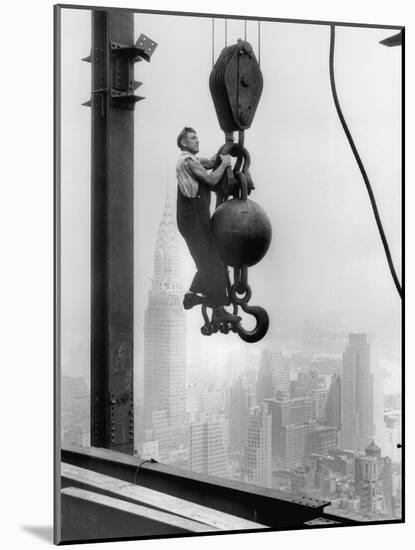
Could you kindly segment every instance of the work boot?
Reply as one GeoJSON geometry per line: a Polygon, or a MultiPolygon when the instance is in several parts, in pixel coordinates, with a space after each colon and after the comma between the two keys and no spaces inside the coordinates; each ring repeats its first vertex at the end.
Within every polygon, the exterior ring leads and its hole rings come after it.
{"type": "Polygon", "coordinates": [[[241,317],[232,314],[226,311],[223,307],[213,308],[212,319],[212,324],[219,324],[228,323],[235,324],[241,321],[241,317]]]}
{"type": "Polygon", "coordinates": [[[206,300],[206,297],[189,291],[189,292],[185,293],[183,301],[183,306],[185,310],[191,309],[192,308],[198,305],[204,304],[206,300]]]}

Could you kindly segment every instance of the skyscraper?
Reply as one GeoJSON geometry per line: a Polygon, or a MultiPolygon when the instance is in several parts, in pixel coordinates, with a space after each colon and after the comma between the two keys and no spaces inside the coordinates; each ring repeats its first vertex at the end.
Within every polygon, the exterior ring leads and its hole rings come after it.
{"type": "Polygon", "coordinates": [[[262,354],[258,372],[256,387],[256,402],[259,406],[264,399],[274,397],[273,380],[270,361],[270,356],[269,352],[265,351],[262,354]]]}
{"type": "Polygon", "coordinates": [[[360,509],[362,512],[377,513],[382,512],[391,513],[392,509],[392,478],[391,459],[388,457],[382,457],[380,447],[373,441],[365,448],[365,456],[356,459],[355,476],[355,493],[360,499],[360,509]]]}
{"type": "Polygon", "coordinates": [[[349,342],[343,355],[342,398],[342,428],[340,434],[340,446],[345,449],[359,450],[363,451],[374,437],[383,450],[386,438],[385,426],[383,416],[383,387],[381,374],[377,370],[373,358],[373,354],[366,334],[349,334],[349,342]]]}
{"type": "Polygon", "coordinates": [[[84,379],[81,377],[62,376],[61,387],[61,433],[62,441],[83,446],[90,444],[90,417],[89,408],[90,400],[89,391],[84,379]]]}
{"type": "Polygon", "coordinates": [[[269,404],[269,409],[272,415],[272,453],[274,462],[276,466],[284,468],[293,468],[302,465],[307,452],[311,452],[311,438],[316,426],[313,401],[311,397],[290,398],[288,393],[280,392],[275,399],[267,399],[265,402],[269,404]]]}
{"type": "Polygon", "coordinates": [[[328,398],[328,389],[324,388],[319,389],[311,390],[309,394],[313,402],[314,414],[315,419],[320,422],[324,422],[326,417],[326,413],[328,398]]]}
{"type": "Polygon", "coordinates": [[[338,431],[337,427],[333,426],[317,426],[312,434],[311,443],[312,452],[319,455],[327,455],[328,451],[332,450],[338,447],[338,431]]]}
{"type": "Polygon", "coordinates": [[[303,465],[308,454],[312,451],[312,447],[316,425],[315,421],[310,421],[297,425],[287,425],[282,428],[281,436],[279,440],[278,455],[277,454],[278,462],[276,463],[285,469],[292,469],[303,465]]]}
{"type": "Polygon", "coordinates": [[[152,428],[153,413],[165,411],[168,426],[183,426],[185,418],[185,318],[182,303],[183,292],[180,269],[179,239],[174,214],[169,196],[167,196],[163,216],[159,227],[154,254],[154,277],[148,297],[148,305],[145,315],[144,338],[144,408],[145,424],[147,428],[152,428]]]}
{"type": "Polygon", "coordinates": [[[271,352],[265,349],[261,356],[260,366],[258,374],[258,382],[261,380],[263,388],[262,393],[259,397],[263,397],[260,401],[256,400],[258,405],[265,397],[272,397],[279,391],[285,392],[289,390],[289,365],[285,362],[281,352],[271,352]],[[267,388],[264,386],[266,385],[270,386],[267,388]],[[271,374],[271,378],[269,377],[269,373],[271,374]],[[270,392],[272,388],[274,392],[270,392]]]}
{"type": "Polygon", "coordinates": [[[311,371],[307,372],[299,372],[297,375],[297,379],[290,381],[289,388],[291,397],[303,397],[310,394],[310,392],[317,390],[325,390],[326,386],[325,379],[321,376],[315,371],[311,371]]]}
{"type": "Polygon", "coordinates": [[[332,377],[327,402],[325,418],[328,425],[335,426],[340,430],[341,424],[341,379],[340,375],[334,374],[332,377]]]}
{"type": "Polygon", "coordinates": [[[233,450],[239,450],[247,446],[249,419],[249,411],[251,407],[252,399],[249,388],[245,387],[240,376],[231,386],[230,395],[230,448],[233,450]]]}
{"type": "Polygon", "coordinates": [[[191,423],[189,427],[189,457],[188,466],[191,471],[222,477],[226,477],[228,473],[228,460],[227,456],[228,446],[228,438],[229,422],[222,415],[214,414],[201,413],[200,417],[200,421],[191,423]]]}
{"type": "Polygon", "coordinates": [[[201,411],[208,413],[221,413],[225,412],[225,403],[226,397],[225,386],[218,387],[211,385],[203,389],[201,393],[201,411]]]}
{"type": "Polygon", "coordinates": [[[89,399],[90,401],[89,391],[84,378],[67,376],[63,375],[61,381],[61,409],[63,413],[69,413],[85,415],[89,414],[89,399]]]}
{"type": "Polygon", "coordinates": [[[272,441],[272,417],[269,411],[269,403],[263,402],[260,406],[254,407],[250,410],[248,433],[248,441],[244,452],[243,471],[243,477],[244,481],[260,486],[271,488],[272,484],[272,474],[271,463],[272,451],[271,447],[272,441]]]}

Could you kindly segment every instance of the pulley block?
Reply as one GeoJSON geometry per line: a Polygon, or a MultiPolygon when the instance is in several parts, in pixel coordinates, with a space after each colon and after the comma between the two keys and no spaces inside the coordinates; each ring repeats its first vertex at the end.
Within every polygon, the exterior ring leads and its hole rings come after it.
{"type": "Polygon", "coordinates": [[[218,58],[210,74],[209,85],[213,101],[221,129],[227,133],[250,128],[260,99],[263,87],[263,80],[261,71],[250,42],[239,40],[237,44],[224,48],[218,58]]]}

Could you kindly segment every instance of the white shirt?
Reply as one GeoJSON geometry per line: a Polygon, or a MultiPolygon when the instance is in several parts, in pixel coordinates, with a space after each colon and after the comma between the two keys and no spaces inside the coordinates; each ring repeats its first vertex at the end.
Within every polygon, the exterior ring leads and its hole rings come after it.
{"type": "Polygon", "coordinates": [[[182,153],[179,157],[177,162],[176,169],[177,179],[180,190],[183,195],[190,198],[193,198],[197,196],[199,185],[198,183],[190,172],[187,166],[186,159],[189,158],[201,165],[200,160],[194,155],[187,151],[182,151],[182,153]]]}

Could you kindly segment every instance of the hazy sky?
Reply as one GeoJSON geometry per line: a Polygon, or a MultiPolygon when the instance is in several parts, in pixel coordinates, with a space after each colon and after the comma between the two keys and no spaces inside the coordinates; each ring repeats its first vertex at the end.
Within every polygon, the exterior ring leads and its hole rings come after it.
{"type": "MultiPolygon", "coordinates": [[[[251,171],[256,188],[251,198],[265,208],[273,225],[273,238],[268,255],[248,273],[253,292],[251,303],[266,307],[271,321],[269,335],[254,348],[270,346],[277,331],[305,320],[339,319],[348,329],[391,335],[399,345],[401,304],[390,275],[364,184],[339,121],[332,100],[328,70],[330,30],[327,26],[285,23],[261,23],[261,66],[265,86],[253,125],[244,138],[252,159],[251,171]]],[[[167,190],[176,197],[175,165],[178,154],[175,137],[185,124],[197,128],[201,143],[201,155],[211,156],[224,141],[207,85],[212,64],[212,20],[203,18],[135,14],[135,35],[143,33],[160,43],[150,63],[136,63],[136,79],[144,83],[137,93],[147,98],[135,107],[135,247],[136,255],[135,322],[137,338],[137,361],[141,358],[143,317],[153,270],[153,251],[167,190]]],[[[337,27],[335,65],[337,88],[342,108],[372,183],[398,275],[401,276],[401,70],[401,48],[385,48],[378,42],[395,31],[337,27]]],[[[90,65],[80,61],[90,50],[90,12],[82,10],[62,10],[62,318],[64,363],[73,361],[73,354],[89,355],[90,168],[90,110],[80,105],[90,97],[90,65]]],[[[199,334],[200,311],[187,314],[193,348],[216,349],[220,354],[240,342],[235,335],[204,337],[199,334]]],[[[243,37],[244,22],[228,20],[228,45],[243,37]]],[[[216,19],[215,58],[224,46],[224,21],[216,19]]],[[[257,22],[248,22],[247,37],[258,53],[257,22]]],[[[188,256],[183,266],[186,285],[193,275],[193,264],[188,256]]]]}

